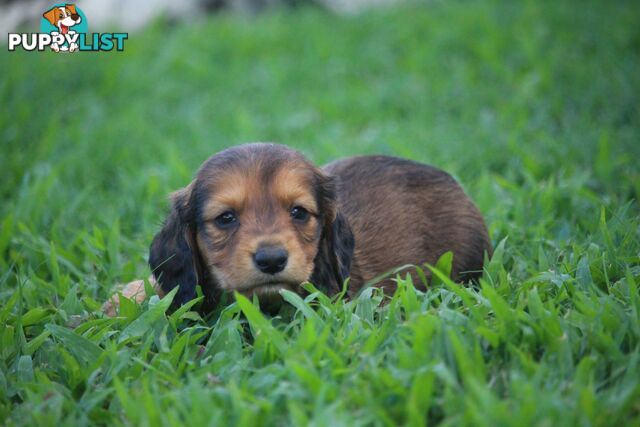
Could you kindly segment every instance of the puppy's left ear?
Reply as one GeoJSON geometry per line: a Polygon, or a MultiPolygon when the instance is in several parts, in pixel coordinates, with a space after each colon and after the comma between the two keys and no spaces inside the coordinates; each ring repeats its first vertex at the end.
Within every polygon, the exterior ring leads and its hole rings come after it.
{"type": "Polygon", "coordinates": [[[56,17],[57,9],[58,8],[54,7],[43,14],[43,16],[51,25],[56,26],[56,17]]]}
{"type": "Polygon", "coordinates": [[[66,4],[65,6],[73,15],[77,14],[76,6],[72,4],[66,4]]]}
{"type": "Polygon", "coordinates": [[[199,253],[195,239],[195,228],[190,200],[193,187],[193,183],[183,189],[178,191],[172,195],[172,208],[160,232],[156,234],[150,247],[149,262],[154,278],[159,285],[163,293],[167,293],[175,287],[179,286],[172,305],[177,307],[196,297],[196,286],[203,277],[199,253]]]}
{"type": "Polygon", "coordinates": [[[340,291],[344,282],[350,274],[355,242],[353,234],[347,220],[336,208],[336,202],[333,182],[329,181],[324,184],[323,204],[324,225],[317,255],[314,261],[314,268],[310,280],[314,285],[331,295],[340,291]]]}

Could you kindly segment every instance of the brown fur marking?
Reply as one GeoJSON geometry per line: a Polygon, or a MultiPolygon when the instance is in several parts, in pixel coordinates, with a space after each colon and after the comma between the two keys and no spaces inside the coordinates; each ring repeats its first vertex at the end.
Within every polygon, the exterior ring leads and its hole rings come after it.
{"type": "MultiPolygon", "coordinates": [[[[338,292],[345,277],[350,276],[350,295],[354,294],[367,282],[389,270],[407,264],[435,263],[445,251],[454,251],[452,278],[459,280],[477,277],[482,269],[484,253],[491,253],[490,239],[480,213],[453,178],[441,170],[416,162],[385,156],[364,156],[337,161],[319,170],[297,152],[281,145],[257,143],[230,148],[213,156],[204,163],[193,182],[174,194],[172,211],[151,246],[149,263],[164,293],[176,286],[181,286],[174,302],[181,304],[194,297],[196,281],[202,287],[210,309],[222,291],[237,291],[269,300],[279,299],[278,290],[283,288],[299,291],[301,282],[309,280],[328,293],[338,292]],[[253,258],[257,250],[266,245],[284,249],[289,256],[283,271],[270,275],[259,270],[253,258]],[[238,220],[233,226],[221,227],[215,219],[224,212],[232,212],[238,220]],[[291,215],[291,208],[300,206],[310,213],[307,219],[298,222],[291,215]]],[[[395,288],[395,283],[389,278],[380,284],[391,293],[395,288]]]]}

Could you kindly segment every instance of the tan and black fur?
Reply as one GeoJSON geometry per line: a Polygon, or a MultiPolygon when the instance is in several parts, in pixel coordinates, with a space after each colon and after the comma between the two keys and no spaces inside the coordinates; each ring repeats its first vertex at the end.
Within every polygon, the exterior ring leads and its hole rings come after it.
{"type": "MultiPolygon", "coordinates": [[[[353,295],[367,282],[394,268],[408,264],[434,263],[446,251],[454,252],[452,277],[457,280],[468,280],[481,275],[484,253],[491,253],[490,239],[480,213],[453,178],[441,170],[415,162],[386,156],[363,156],[337,161],[319,170],[295,150],[276,144],[255,143],[238,146],[220,152],[206,161],[190,184],[173,195],[171,212],[151,244],[149,263],[162,295],[179,285],[174,301],[177,306],[195,298],[198,283],[206,297],[205,307],[212,308],[224,291],[236,291],[249,295],[255,294],[268,305],[278,304],[280,288],[301,292],[300,284],[308,280],[330,295],[337,292],[349,276],[349,294],[353,295]]],[[[395,285],[391,278],[380,283],[388,292],[393,292],[395,285]]]]}

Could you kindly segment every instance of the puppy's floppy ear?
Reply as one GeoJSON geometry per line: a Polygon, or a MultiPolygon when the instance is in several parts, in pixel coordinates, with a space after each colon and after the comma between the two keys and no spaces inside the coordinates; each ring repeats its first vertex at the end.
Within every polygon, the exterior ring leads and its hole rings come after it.
{"type": "Polygon", "coordinates": [[[154,238],[150,247],[149,264],[153,275],[165,294],[177,286],[180,286],[173,301],[173,306],[179,306],[196,297],[196,285],[202,277],[202,271],[200,257],[197,247],[192,209],[190,201],[194,185],[193,181],[189,186],[172,194],[173,201],[171,210],[161,230],[154,238]]]}
{"type": "Polygon", "coordinates": [[[350,273],[355,243],[353,234],[347,220],[336,208],[335,186],[332,180],[327,177],[321,184],[320,199],[321,212],[324,222],[317,255],[314,261],[314,268],[310,280],[316,286],[331,295],[340,291],[344,282],[350,273]]]}
{"type": "Polygon", "coordinates": [[[58,13],[58,9],[59,8],[55,7],[48,11],[43,14],[43,17],[54,26],[56,26],[57,19],[56,18],[56,14],[58,13]]]}
{"type": "Polygon", "coordinates": [[[68,9],[71,13],[72,14],[77,14],[76,6],[72,4],[65,4],[66,9],[68,9]]]}

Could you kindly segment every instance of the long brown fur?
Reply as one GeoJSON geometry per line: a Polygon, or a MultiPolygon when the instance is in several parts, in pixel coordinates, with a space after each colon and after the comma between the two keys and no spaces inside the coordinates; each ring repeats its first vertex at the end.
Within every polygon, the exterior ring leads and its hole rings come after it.
{"type": "MultiPolygon", "coordinates": [[[[470,280],[481,275],[485,253],[491,255],[491,244],[481,214],[452,177],[439,169],[412,161],[386,156],[363,156],[336,161],[319,170],[298,152],[282,145],[255,143],[230,148],[214,155],[204,163],[191,184],[173,195],[172,208],[162,228],[151,243],[149,263],[162,295],[179,285],[174,304],[180,305],[196,297],[196,285],[201,285],[205,298],[204,310],[210,310],[217,302],[222,292],[237,291],[249,296],[256,294],[263,304],[277,306],[280,301],[279,289],[302,292],[300,284],[309,281],[329,294],[337,293],[349,277],[349,294],[354,295],[366,283],[392,269],[409,264],[435,263],[446,251],[453,251],[452,276],[454,280],[470,280]],[[280,271],[267,273],[259,265],[258,256],[275,251],[286,256],[286,266],[280,271]],[[226,223],[232,216],[237,222],[226,223]]],[[[395,283],[391,277],[377,284],[389,292],[394,292],[395,283]]],[[[268,262],[278,261],[272,254],[268,262]]]]}
{"type": "MultiPolygon", "coordinates": [[[[347,219],[355,237],[355,248],[351,271],[350,294],[357,292],[362,285],[376,278],[381,274],[407,264],[420,265],[426,263],[433,264],[447,251],[453,251],[452,279],[460,281],[467,281],[481,276],[485,252],[491,256],[490,240],[481,214],[456,181],[447,173],[436,168],[408,160],[385,156],[363,156],[336,161],[324,167],[324,172],[337,179],[339,209],[347,219]]],[[[391,277],[375,285],[392,292],[395,288],[395,283],[391,277]]],[[[421,282],[413,280],[419,286],[421,282]]]]}

